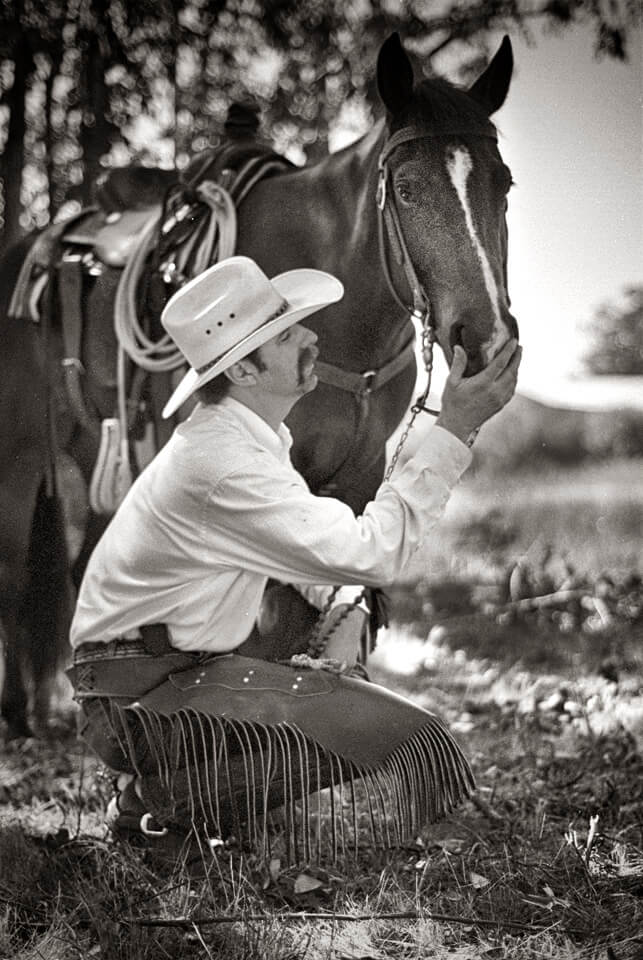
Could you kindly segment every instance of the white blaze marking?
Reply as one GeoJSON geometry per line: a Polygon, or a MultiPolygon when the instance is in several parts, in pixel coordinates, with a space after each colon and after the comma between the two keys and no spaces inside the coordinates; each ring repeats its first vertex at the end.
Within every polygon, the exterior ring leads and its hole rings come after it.
{"type": "Polygon", "coordinates": [[[475,251],[481,265],[484,282],[490,300],[495,322],[494,329],[488,345],[490,357],[496,352],[495,347],[500,348],[506,339],[503,329],[500,306],[500,299],[497,284],[486,252],[477,234],[467,196],[467,180],[473,168],[473,163],[469,152],[462,146],[452,151],[447,159],[447,171],[455,189],[464,213],[467,228],[475,251]]]}

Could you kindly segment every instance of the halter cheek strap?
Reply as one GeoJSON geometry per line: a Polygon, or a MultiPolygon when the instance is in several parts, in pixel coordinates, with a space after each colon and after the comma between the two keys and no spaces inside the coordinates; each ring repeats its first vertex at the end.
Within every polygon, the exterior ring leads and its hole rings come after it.
{"type": "Polygon", "coordinates": [[[430,313],[430,301],[416,273],[406,244],[397,212],[394,204],[387,204],[387,184],[388,174],[387,167],[380,168],[378,187],[378,229],[380,256],[384,273],[390,290],[398,303],[403,309],[420,318],[430,313]],[[384,243],[384,226],[385,226],[390,248],[397,263],[403,267],[407,282],[412,294],[412,307],[403,301],[394,284],[384,243]]]}

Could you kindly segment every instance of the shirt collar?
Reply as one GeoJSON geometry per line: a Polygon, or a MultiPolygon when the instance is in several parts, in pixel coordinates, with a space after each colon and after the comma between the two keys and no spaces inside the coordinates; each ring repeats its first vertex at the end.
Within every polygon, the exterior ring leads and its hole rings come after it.
{"type": "Polygon", "coordinates": [[[241,422],[255,440],[265,447],[276,456],[282,458],[288,454],[292,445],[292,436],[288,427],[282,421],[277,432],[260,416],[244,404],[234,398],[226,396],[214,408],[207,408],[200,404],[198,408],[210,411],[223,410],[237,422],[241,422]]]}

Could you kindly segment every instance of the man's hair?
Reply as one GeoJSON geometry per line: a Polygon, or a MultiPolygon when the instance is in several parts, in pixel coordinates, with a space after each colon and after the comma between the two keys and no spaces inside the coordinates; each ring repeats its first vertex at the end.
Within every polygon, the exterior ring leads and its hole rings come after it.
{"type": "MultiPolygon", "coordinates": [[[[211,380],[207,382],[195,392],[197,399],[207,405],[215,405],[223,400],[228,394],[231,386],[231,382],[224,371],[211,380]]],[[[243,358],[251,361],[261,373],[265,368],[265,364],[259,354],[261,347],[258,347],[243,358]]]]}

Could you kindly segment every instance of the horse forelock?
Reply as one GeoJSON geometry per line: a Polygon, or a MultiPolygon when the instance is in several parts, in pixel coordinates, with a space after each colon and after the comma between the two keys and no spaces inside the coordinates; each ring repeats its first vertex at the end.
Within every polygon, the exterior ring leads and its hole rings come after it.
{"type": "Polygon", "coordinates": [[[478,102],[468,95],[467,91],[442,78],[429,78],[417,84],[413,91],[413,96],[409,103],[391,122],[390,132],[394,133],[398,129],[408,126],[417,127],[419,133],[430,135],[450,134],[455,132],[463,134],[495,136],[497,130],[485,110],[478,102]]]}

